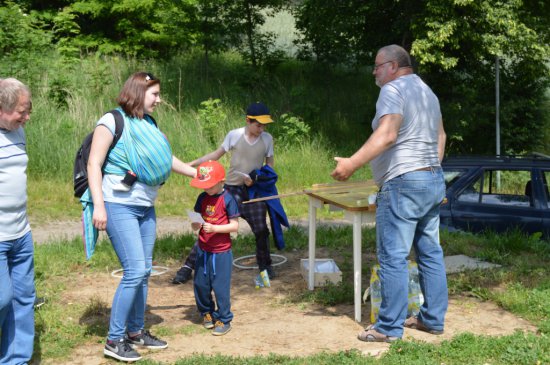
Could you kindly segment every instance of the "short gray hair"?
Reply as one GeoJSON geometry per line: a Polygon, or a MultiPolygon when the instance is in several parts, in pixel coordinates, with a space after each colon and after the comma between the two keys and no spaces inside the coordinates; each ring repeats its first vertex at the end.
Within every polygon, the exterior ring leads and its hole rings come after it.
{"type": "Polygon", "coordinates": [[[30,99],[31,94],[30,89],[24,84],[20,81],[14,78],[8,78],[4,79],[0,79],[0,110],[4,111],[9,112],[13,111],[16,107],[19,101],[20,95],[27,95],[30,99]]]}
{"type": "Polygon", "coordinates": [[[410,56],[408,52],[402,47],[398,45],[392,44],[379,49],[378,53],[384,53],[388,61],[396,61],[399,67],[411,67],[412,65],[410,56]]]}

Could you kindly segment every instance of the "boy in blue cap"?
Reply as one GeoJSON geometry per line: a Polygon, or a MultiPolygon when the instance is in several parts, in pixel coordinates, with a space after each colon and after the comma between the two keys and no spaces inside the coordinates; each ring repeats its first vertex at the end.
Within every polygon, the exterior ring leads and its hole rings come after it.
{"type": "MultiPolygon", "coordinates": [[[[238,204],[241,217],[247,221],[256,239],[256,260],[260,272],[266,269],[270,279],[275,277],[270,253],[269,232],[267,221],[267,206],[264,201],[246,204],[241,204],[249,199],[249,189],[254,183],[249,173],[260,168],[265,164],[273,168],[274,158],[273,137],[265,131],[267,124],[273,122],[268,107],[259,101],[249,105],[246,111],[246,126],[232,130],[227,134],[222,144],[218,149],[203,156],[189,163],[192,166],[196,166],[203,162],[211,160],[217,160],[227,153],[232,153],[225,187],[235,198],[238,204]]],[[[195,253],[193,248],[183,267],[177,273],[172,282],[177,284],[186,282],[191,277],[191,273],[194,268],[194,257],[195,253]]]]}

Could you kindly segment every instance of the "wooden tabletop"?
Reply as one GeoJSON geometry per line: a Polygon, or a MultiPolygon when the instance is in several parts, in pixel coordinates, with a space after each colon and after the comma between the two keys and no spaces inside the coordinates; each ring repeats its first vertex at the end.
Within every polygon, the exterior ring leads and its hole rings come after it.
{"type": "Polygon", "coordinates": [[[349,211],[375,211],[376,209],[375,204],[369,204],[368,199],[369,195],[376,194],[378,189],[373,180],[368,180],[366,181],[344,182],[340,182],[328,184],[314,184],[311,189],[305,189],[303,193],[320,200],[324,203],[334,205],[349,211]]]}

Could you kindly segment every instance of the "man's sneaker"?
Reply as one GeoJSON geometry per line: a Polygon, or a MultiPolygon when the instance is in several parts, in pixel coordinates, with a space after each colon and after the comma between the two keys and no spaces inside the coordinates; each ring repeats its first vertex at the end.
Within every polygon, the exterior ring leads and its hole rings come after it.
{"type": "Polygon", "coordinates": [[[184,266],[178,270],[175,276],[172,280],[173,285],[174,284],[183,284],[188,281],[192,278],[192,269],[186,266],[184,266]]]}
{"type": "Polygon", "coordinates": [[[167,342],[160,339],[154,336],[148,331],[143,331],[139,334],[135,336],[127,336],[128,341],[133,347],[138,346],[151,349],[163,349],[168,347],[167,342]]]}
{"type": "Polygon", "coordinates": [[[126,338],[122,338],[114,341],[108,339],[104,348],[104,355],[123,361],[130,362],[140,360],[141,356],[131,346],[126,338]]]}
{"type": "Polygon", "coordinates": [[[215,336],[220,336],[224,335],[230,331],[231,330],[231,326],[229,322],[225,324],[220,321],[216,321],[214,330],[213,330],[212,334],[215,336]]]}
{"type": "Polygon", "coordinates": [[[210,313],[208,313],[203,316],[203,327],[207,329],[211,329],[214,328],[214,323],[212,317],[210,313]]]}

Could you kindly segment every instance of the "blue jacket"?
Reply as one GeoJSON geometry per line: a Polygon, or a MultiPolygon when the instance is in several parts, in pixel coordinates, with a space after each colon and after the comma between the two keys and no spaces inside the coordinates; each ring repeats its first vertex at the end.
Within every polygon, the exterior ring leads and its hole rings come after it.
{"type": "MultiPolygon", "coordinates": [[[[259,198],[279,195],[275,184],[278,178],[276,172],[268,165],[264,165],[262,168],[254,170],[249,174],[254,182],[253,186],[248,187],[249,199],[259,198]]],[[[272,233],[276,247],[280,250],[284,248],[285,244],[283,236],[283,231],[282,226],[289,227],[288,219],[279,198],[265,201],[270,219],[272,233]]]]}

